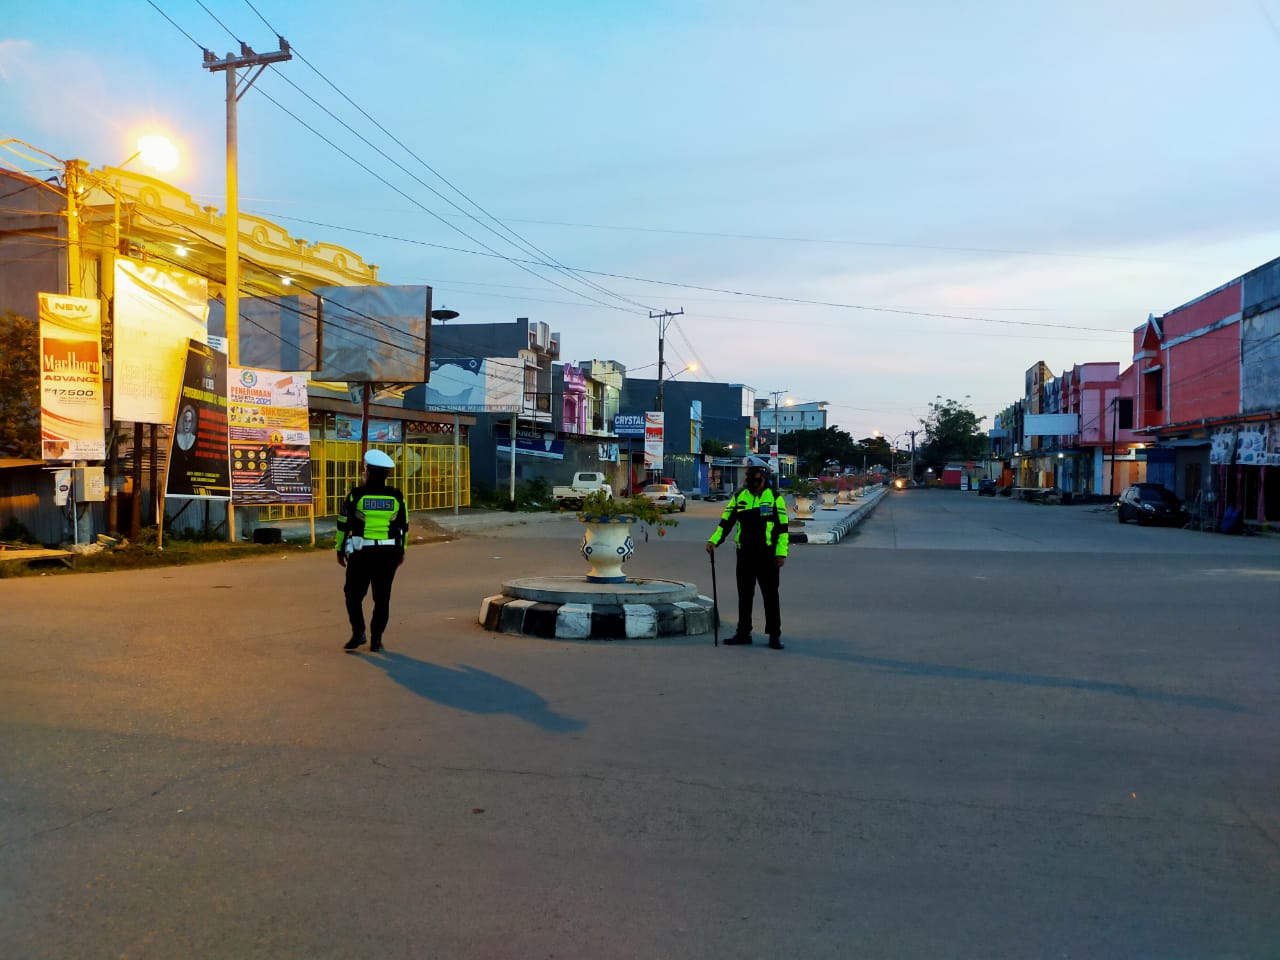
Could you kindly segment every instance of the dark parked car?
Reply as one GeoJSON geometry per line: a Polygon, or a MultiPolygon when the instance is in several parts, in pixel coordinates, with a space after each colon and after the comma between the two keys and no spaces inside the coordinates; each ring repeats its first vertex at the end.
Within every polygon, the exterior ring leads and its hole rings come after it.
{"type": "Polygon", "coordinates": [[[1187,521],[1187,510],[1172,491],[1158,483],[1140,483],[1128,487],[1122,494],[1117,503],[1117,518],[1121,524],[1135,519],[1141,524],[1156,523],[1182,525],[1187,521]]]}
{"type": "Polygon", "coordinates": [[[987,495],[995,497],[996,493],[996,483],[994,479],[988,478],[981,478],[978,483],[977,491],[980,496],[987,495]]]}

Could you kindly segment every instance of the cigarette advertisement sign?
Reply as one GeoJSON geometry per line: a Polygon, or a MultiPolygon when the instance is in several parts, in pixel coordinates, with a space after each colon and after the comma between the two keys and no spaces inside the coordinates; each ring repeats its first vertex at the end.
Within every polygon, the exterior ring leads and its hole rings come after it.
{"type": "Polygon", "coordinates": [[[227,357],[203,342],[191,338],[188,342],[186,361],[180,388],[169,452],[165,491],[166,497],[225,500],[231,496],[227,403],[227,357]]]}
{"type": "Polygon", "coordinates": [[[310,504],[312,500],[308,390],[309,375],[250,368],[230,368],[228,405],[231,466],[232,499],[235,504],[310,504]]]}
{"type": "Polygon", "coordinates": [[[99,300],[39,293],[42,459],[47,460],[105,460],[104,401],[99,300]]]}
{"type": "Polygon", "coordinates": [[[644,454],[644,462],[647,470],[663,470],[664,426],[664,413],[660,411],[655,412],[651,411],[645,413],[644,454]]]}

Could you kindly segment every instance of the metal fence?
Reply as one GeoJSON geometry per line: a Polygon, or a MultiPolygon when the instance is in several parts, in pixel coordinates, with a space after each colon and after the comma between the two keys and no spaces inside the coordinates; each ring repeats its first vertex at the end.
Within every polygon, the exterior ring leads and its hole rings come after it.
{"type": "MultiPolygon", "coordinates": [[[[369,449],[378,449],[388,454],[396,464],[389,481],[403,492],[408,510],[417,511],[454,507],[455,481],[454,447],[450,444],[410,443],[375,443],[369,443],[369,449]]],[[[347,492],[360,481],[362,471],[360,445],[357,441],[313,439],[311,443],[313,502],[316,517],[336,516],[347,492]]],[[[470,460],[467,446],[458,448],[458,471],[459,507],[470,505],[470,460]]],[[[306,508],[293,506],[259,507],[259,517],[261,521],[306,518],[306,508]]]]}

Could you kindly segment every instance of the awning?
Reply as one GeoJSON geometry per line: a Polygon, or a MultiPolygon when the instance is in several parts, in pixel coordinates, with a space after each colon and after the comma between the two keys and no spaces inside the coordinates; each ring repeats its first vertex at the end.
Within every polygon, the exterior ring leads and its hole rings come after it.
{"type": "Polygon", "coordinates": [[[1198,447],[1207,447],[1211,445],[1211,440],[1208,438],[1181,438],[1175,439],[1155,441],[1153,445],[1157,448],[1175,448],[1198,447]]]}
{"type": "Polygon", "coordinates": [[[45,462],[42,460],[22,458],[4,458],[0,457],[0,469],[40,466],[44,466],[45,462]]]}

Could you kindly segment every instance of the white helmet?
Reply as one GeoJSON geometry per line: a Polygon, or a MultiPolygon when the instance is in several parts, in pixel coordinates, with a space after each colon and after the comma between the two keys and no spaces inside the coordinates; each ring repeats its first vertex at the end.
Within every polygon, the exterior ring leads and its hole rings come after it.
{"type": "Polygon", "coordinates": [[[364,456],[364,461],[367,466],[377,468],[386,469],[391,470],[394,466],[394,462],[385,452],[375,449],[369,449],[364,456]]]}

